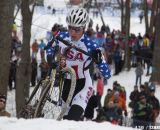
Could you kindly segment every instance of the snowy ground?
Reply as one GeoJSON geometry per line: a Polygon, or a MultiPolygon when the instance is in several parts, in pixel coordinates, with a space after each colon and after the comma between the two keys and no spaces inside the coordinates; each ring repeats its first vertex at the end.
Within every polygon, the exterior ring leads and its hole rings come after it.
{"type": "MultiPolygon", "coordinates": [[[[85,122],[63,121],[57,121],[49,119],[34,119],[30,120],[20,119],[16,119],[15,110],[15,90],[8,92],[7,109],[7,111],[11,112],[11,114],[13,118],[0,118],[0,130],[53,130],[112,130],[118,130],[116,129],[123,130],[130,130],[133,128],[128,128],[112,125],[111,124],[106,122],[102,123],[97,123],[89,121],[85,122]]],[[[46,11],[46,9],[37,9],[35,14],[34,15],[33,19],[32,34],[31,43],[35,38],[39,40],[44,39],[46,35],[46,31],[50,30],[52,26],[56,23],[62,24],[66,26],[65,20],[65,16],[66,12],[62,16],[61,14],[53,16],[46,11]]],[[[127,105],[129,101],[129,95],[132,90],[135,83],[135,75],[134,70],[133,68],[130,72],[126,71],[123,72],[116,76],[112,76],[109,80],[107,85],[105,86],[104,95],[102,98],[102,102],[103,104],[104,97],[108,88],[112,88],[113,81],[117,80],[121,85],[125,86],[127,93],[127,105]]],[[[143,35],[145,31],[144,22],[140,25],[138,17],[132,17],[131,20],[131,32],[137,34],[138,34],[140,31],[143,35]]],[[[104,19],[106,23],[110,26],[111,30],[114,29],[120,29],[120,17],[116,17],[106,16],[104,19]]],[[[94,24],[94,28],[98,22],[99,25],[102,25],[100,18],[99,17],[97,18],[93,18],[94,24]]],[[[149,80],[149,77],[146,77],[144,72],[144,74],[142,78],[142,83],[149,80]]],[[[159,90],[160,92],[160,87],[157,87],[156,94],[156,95],[160,101],[160,97],[159,90]]],[[[19,26],[21,25],[20,21],[21,17],[19,15],[16,20],[16,21],[19,26]]],[[[19,36],[21,36],[21,34],[19,31],[19,36]]],[[[113,70],[112,68],[112,72],[113,74],[113,70]]],[[[96,82],[94,85],[96,86],[96,82]]],[[[21,30],[21,28],[18,29],[21,30]]]]}
{"type": "Polygon", "coordinates": [[[27,120],[21,119],[17,120],[16,118],[0,118],[0,130],[118,130],[137,130],[135,129],[124,127],[117,126],[106,122],[102,123],[98,123],[89,121],[83,122],[67,121],[68,120],[62,121],[58,121],[46,119],[39,119],[27,120]]]}

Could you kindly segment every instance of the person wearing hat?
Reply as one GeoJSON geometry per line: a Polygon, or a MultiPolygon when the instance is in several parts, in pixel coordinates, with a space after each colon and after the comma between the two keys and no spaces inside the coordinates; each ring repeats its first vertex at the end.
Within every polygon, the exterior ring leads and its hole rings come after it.
{"type": "Polygon", "coordinates": [[[5,110],[6,102],[6,96],[4,95],[0,95],[0,116],[5,116],[10,117],[12,115],[10,113],[5,110]]]}
{"type": "MultiPolygon", "coordinates": [[[[125,113],[124,114],[126,117],[128,113],[127,112],[126,102],[120,95],[119,91],[115,91],[112,96],[110,100],[110,101],[114,101],[112,102],[116,103],[117,107],[121,109],[122,111],[123,112],[125,113]]],[[[123,114],[122,112],[121,115],[123,115],[123,114]]]]}
{"type": "Polygon", "coordinates": [[[107,89],[107,93],[104,100],[104,105],[103,103],[104,108],[107,108],[108,106],[108,104],[110,100],[113,95],[113,93],[111,89],[107,89]]]}
{"type": "Polygon", "coordinates": [[[129,97],[131,101],[129,104],[129,107],[133,108],[138,100],[139,95],[140,93],[138,89],[138,86],[136,85],[135,84],[134,89],[131,93],[129,97]]]}
{"type": "Polygon", "coordinates": [[[155,125],[157,117],[159,116],[160,110],[160,105],[159,101],[155,96],[155,88],[152,89],[152,88],[148,91],[150,91],[150,94],[147,100],[147,102],[151,104],[152,106],[151,119],[152,125],[155,125]]]}
{"type": "Polygon", "coordinates": [[[149,125],[149,124],[151,120],[152,105],[147,102],[146,97],[144,94],[140,94],[139,99],[139,100],[135,105],[133,109],[133,126],[136,127],[140,126],[144,126],[144,130],[146,130],[148,125],[149,125]]]}

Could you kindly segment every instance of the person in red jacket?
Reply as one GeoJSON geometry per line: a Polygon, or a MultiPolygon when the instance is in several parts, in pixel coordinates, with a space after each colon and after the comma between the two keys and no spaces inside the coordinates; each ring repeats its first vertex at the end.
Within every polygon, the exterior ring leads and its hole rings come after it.
{"type": "Polygon", "coordinates": [[[103,78],[100,76],[99,75],[97,82],[97,94],[98,104],[98,108],[101,108],[102,104],[101,106],[101,98],[103,94],[104,89],[104,85],[103,78]]]}

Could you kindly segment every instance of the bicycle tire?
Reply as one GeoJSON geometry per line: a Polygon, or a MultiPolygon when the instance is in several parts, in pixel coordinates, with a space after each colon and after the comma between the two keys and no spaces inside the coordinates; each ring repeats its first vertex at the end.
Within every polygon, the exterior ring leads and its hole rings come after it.
{"type": "Polygon", "coordinates": [[[33,90],[30,96],[29,95],[29,99],[26,101],[25,105],[20,111],[18,115],[18,117],[22,117],[27,119],[29,118],[33,118],[33,116],[35,109],[36,106],[39,98],[40,97],[40,93],[43,91],[44,87],[48,82],[47,83],[46,79],[44,80],[40,80],[33,90]],[[41,91],[40,89],[41,87],[41,91]]]}
{"type": "Polygon", "coordinates": [[[33,90],[27,102],[26,103],[27,106],[31,101],[35,95],[39,88],[42,83],[43,80],[40,80],[33,90]]]}
{"type": "Polygon", "coordinates": [[[45,88],[42,94],[38,103],[34,114],[34,118],[41,117],[41,112],[43,108],[44,105],[42,105],[46,102],[45,98],[46,100],[48,93],[49,95],[50,85],[52,84],[48,84],[45,88]]]}
{"type": "MultiPolygon", "coordinates": [[[[76,76],[75,72],[72,68],[66,67],[63,69],[62,68],[62,72],[65,73],[69,73],[71,76],[71,88],[67,99],[63,106],[63,110],[62,108],[57,102],[57,104],[52,103],[53,108],[50,110],[48,111],[53,111],[49,113],[54,113],[55,115],[48,115],[47,119],[50,116],[50,117],[52,116],[52,118],[59,120],[61,120],[62,119],[65,112],[66,112],[67,108],[69,105],[71,101],[75,90],[76,82],[76,76]]],[[[38,103],[34,114],[34,118],[40,117],[44,117],[44,113],[42,112],[44,108],[44,105],[48,103],[47,100],[47,98],[51,97],[49,96],[54,96],[52,95],[50,95],[50,91],[48,90],[51,90],[52,86],[51,88],[51,84],[49,84],[45,89],[41,96],[41,97],[38,103]]],[[[56,92],[55,95],[56,97],[56,92]]]]}

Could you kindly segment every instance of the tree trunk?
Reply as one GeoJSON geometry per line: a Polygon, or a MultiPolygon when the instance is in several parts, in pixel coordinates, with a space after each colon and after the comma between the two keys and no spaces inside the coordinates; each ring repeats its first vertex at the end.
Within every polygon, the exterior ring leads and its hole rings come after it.
{"type": "Polygon", "coordinates": [[[155,20],[157,7],[157,0],[153,0],[152,9],[150,20],[150,24],[149,31],[152,35],[153,34],[155,30],[155,20]]]}
{"type": "MultiPolygon", "coordinates": [[[[29,95],[30,80],[31,70],[30,51],[30,47],[31,29],[31,25],[32,21],[33,11],[33,9],[31,13],[29,6],[30,8],[29,0],[22,0],[21,8],[22,12],[23,31],[23,41],[22,48],[21,61],[17,70],[17,77],[16,82],[17,80],[16,93],[16,106],[17,116],[19,112],[24,105],[25,104],[25,100],[29,95]]],[[[34,10],[34,7],[33,8],[34,10]]]]}
{"type": "Polygon", "coordinates": [[[122,33],[125,32],[125,11],[124,4],[123,0],[120,1],[122,1],[121,14],[122,14],[121,17],[121,29],[122,33]]]}
{"type": "Polygon", "coordinates": [[[11,47],[11,36],[13,20],[14,5],[14,1],[12,0],[1,0],[0,5],[0,57],[1,61],[0,66],[0,93],[5,94],[6,96],[7,92],[8,82],[9,75],[10,63],[11,47]]]}
{"type": "Polygon", "coordinates": [[[105,24],[102,13],[99,6],[97,2],[97,0],[95,0],[95,4],[97,9],[98,9],[102,23],[105,28],[105,24]]]}
{"type": "Polygon", "coordinates": [[[145,21],[146,33],[150,32],[149,31],[149,27],[148,16],[148,9],[147,0],[144,0],[144,13],[145,21]]]}
{"type": "Polygon", "coordinates": [[[124,6],[125,8],[124,3],[124,1],[123,0],[119,1],[121,0],[117,0],[118,3],[120,7],[121,11],[121,32],[124,32],[125,30],[125,11],[124,6]]]}
{"type": "Polygon", "coordinates": [[[126,11],[125,18],[125,30],[126,34],[125,49],[125,62],[124,67],[128,69],[129,71],[131,67],[130,58],[131,56],[128,43],[129,42],[130,28],[130,0],[126,0],[125,8],[126,6],[125,10],[126,9],[125,13],[126,11]]]}
{"type": "Polygon", "coordinates": [[[159,59],[160,51],[160,35],[159,37],[160,31],[160,21],[159,23],[160,19],[160,1],[158,0],[158,5],[157,3],[158,7],[158,10],[156,20],[156,29],[155,34],[156,32],[155,37],[155,42],[153,56],[153,71],[151,77],[151,81],[154,81],[160,83],[160,77],[159,79],[160,75],[160,57],[159,59]]]}

